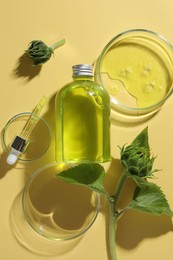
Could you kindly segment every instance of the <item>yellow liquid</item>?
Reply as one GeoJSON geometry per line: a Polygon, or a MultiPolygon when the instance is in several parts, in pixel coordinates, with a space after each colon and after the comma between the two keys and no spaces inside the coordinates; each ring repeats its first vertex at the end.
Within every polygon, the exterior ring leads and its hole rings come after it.
{"type": "MultiPolygon", "coordinates": [[[[168,92],[172,83],[172,80],[169,72],[167,68],[167,62],[164,58],[165,54],[160,46],[153,42],[153,46],[151,47],[149,42],[145,39],[139,39],[134,37],[133,39],[127,40],[114,45],[106,54],[104,58],[102,69],[101,67],[102,72],[108,72],[109,80],[111,80],[107,86],[111,94],[115,97],[120,94],[121,89],[124,88],[131,96],[127,102],[136,103],[138,108],[143,108],[151,106],[163,99],[168,92]]],[[[126,106],[123,94],[122,96],[122,101],[126,106]]]]}
{"type": "Polygon", "coordinates": [[[110,150],[109,127],[109,115],[110,111],[109,96],[103,88],[97,89],[91,81],[77,81],[68,86],[61,91],[56,100],[56,161],[75,162],[81,163],[82,162],[101,162],[110,160],[110,150]]]}

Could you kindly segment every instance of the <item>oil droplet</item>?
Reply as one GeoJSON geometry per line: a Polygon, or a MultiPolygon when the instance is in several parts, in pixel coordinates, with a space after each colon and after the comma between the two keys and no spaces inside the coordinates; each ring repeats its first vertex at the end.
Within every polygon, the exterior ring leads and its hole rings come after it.
{"type": "Polygon", "coordinates": [[[146,62],[144,65],[143,73],[146,74],[150,73],[152,70],[152,63],[150,62],[146,62]]]}
{"type": "Polygon", "coordinates": [[[112,95],[116,95],[119,91],[119,86],[118,85],[114,83],[110,83],[107,88],[108,88],[109,93],[112,95]]]}
{"type": "Polygon", "coordinates": [[[144,88],[144,92],[146,93],[150,93],[155,91],[156,85],[157,84],[153,81],[154,82],[147,83],[144,88]]]}
{"type": "Polygon", "coordinates": [[[128,67],[121,70],[120,71],[119,76],[126,77],[128,77],[133,71],[131,67],[132,66],[128,66],[128,67]]]}

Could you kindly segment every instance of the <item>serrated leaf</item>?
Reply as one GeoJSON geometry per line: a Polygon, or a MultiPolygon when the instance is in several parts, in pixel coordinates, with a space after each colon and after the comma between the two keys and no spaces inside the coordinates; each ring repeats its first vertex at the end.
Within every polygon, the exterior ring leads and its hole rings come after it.
{"type": "Polygon", "coordinates": [[[99,164],[95,163],[91,164],[82,164],[72,168],[70,168],[55,175],[58,177],[69,183],[78,184],[87,186],[93,190],[97,192],[105,194],[104,184],[105,172],[104,168],[99,164]]]}
{"type": "Polygon", "coordinates": [[[138,146],[143,147],[145,147],[146,150],[148,148],[149,149],[148,134],[148,127],[147,127],[145,128],[144,128],[140,134],[133,140],[132,144],[138,144],[138,146]]]}
{"type": "Polygon", "coordinates": [[[159,215],[164,214],[171,216],[173,216],[173,212],[172,212],[166,199],[165,196],[159,187],[155,184],[146,182],[146,186],[144,182],[141,182],[139,187],[136,188],[133,199],[129,206],[129,208],[146,212],[151,213],[155,215],[159,215]]]}

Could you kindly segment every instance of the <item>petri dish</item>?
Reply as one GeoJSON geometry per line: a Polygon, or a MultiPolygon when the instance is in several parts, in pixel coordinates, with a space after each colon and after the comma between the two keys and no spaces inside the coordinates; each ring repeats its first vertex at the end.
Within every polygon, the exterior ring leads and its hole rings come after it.
{"type": "MultiPolygon", "coordinates": [[[[47,151],[50,145],[52,136],[51,135],[51,130],[46,120],[41,117],[37,116],[36,117],[37,122],[36,124],[28,138],[28,142],[25,149],[24,150],[20,155],[18,159],[19,161],[23,162],[27,162],[35,160],[43,156],[47,151]]],[[[3,129],[2,134],[2,142],[4,147],[7,152],[10,152],[11,148],[11,145],[17,135],[19,135],[19,137],[22,131],[28,120],[32,114],[31,112],[24,112],[18,114],[14,116],[8,121],[3,129]]]]}
{"type": "Polygon", "coordinates": [[[53,255],[62,254],[72,249],[76,245],[77,245],[86,232],[91,228],[97,218],[100,207],[100,198],[99,194],[84,186],[81,185],[69,184],[54,175],[69,167],[67,164],[59,164],[54,162],[45,165],[34,172],[28,180],[24,188],[14,202],[11,211],[11,223],[13,232],[20,243],[32,251],[44,255],[53,255]]]}
{"type": "Polygon", "coordinates": [[[143,116],[157,112],[171,95],[173,91],[173,46],[161,35],[145,29],[135,29],[123,32],[111,39],[104,48],[96,63],[95,74],[96,81],[103,85],[110,93],[112,110],[123,115],[132,116],[143,116]]]}

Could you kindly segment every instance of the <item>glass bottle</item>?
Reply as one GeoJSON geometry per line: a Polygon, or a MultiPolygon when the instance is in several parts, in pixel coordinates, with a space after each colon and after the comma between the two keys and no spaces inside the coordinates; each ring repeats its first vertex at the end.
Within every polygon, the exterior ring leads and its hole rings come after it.
{"type": "Polygon", "coordinates": [[[72,66],[73,72],[73,81],[62,88],[56,96],[55,103],[56,130],[55,137],[55,158],[57,162],[84,163],[92,163],[96,162],[100,163],[110,161],[110,123],[109,119],[110,113],[110,98],[108,93],[103,86],[99,85],[93,81],[93,70],[91,65],[83,64],[72,66]]]}

